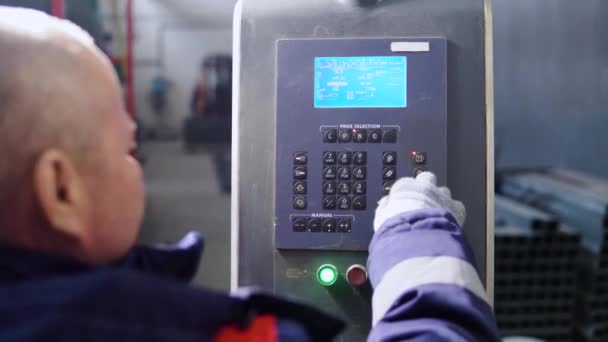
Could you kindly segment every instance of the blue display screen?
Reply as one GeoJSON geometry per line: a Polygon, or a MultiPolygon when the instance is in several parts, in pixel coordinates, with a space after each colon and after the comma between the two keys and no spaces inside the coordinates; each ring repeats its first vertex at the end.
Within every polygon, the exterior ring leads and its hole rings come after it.
{"type": "Polygon", "coordinates": [[[368,57],[315,57],[314,108],[362,108],[385,107],[407,107],[407,56],[370,56],[368,57]]]}

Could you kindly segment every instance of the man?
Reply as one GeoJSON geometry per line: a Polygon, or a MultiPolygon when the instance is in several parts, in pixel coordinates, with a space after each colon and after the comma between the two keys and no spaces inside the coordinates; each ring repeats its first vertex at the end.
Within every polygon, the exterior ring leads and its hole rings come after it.
{"type": "MultiPolygon", "coordinates": [[[[0,7],[0,224],[0,341],[48,341],[323,341],[330,340],[342,329],[342,323],[316,310],[261,294],[231,297],[185,286],[196,270],[202,247],[202,239],[191,233],[175,247],[134,247],[143,212],[143,191],[141,169],[132,154],[136,147],[133,136],[135,127],[123,107],[119,83],[106,57],[95,47],[91,38],[76,26],[35,11],[0,7]]],[[[374,326],[369,340],[497,340],[497,333],[491,310],[486,301],[459,227],[464,219],[464,207],[452,200],[447,189],[437,187],[432,174],[424,174],[415,179],[403,179],[396,183],[390,195],[380,202],[374,227],[377,232],[370,247],[369,272],[376,290],[373,301],[374,326]]]]}

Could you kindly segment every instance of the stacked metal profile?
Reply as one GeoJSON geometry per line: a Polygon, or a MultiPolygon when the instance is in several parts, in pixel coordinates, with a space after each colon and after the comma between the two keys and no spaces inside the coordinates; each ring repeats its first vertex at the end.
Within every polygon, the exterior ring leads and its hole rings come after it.
{"type": "MultiPolygon", "coordinates": [[[[580,339],[595,342],[608,341],[608,181],[566,170],[549,170],[541,172],[526,172],[505,174],[501,176],[500,189],[501,193],[515,200],[546,212],[558,219],[562,223],[574,228],[581,236],[581,256],[578,260],[577,303],[576,313],[577,332],[580,339]]],[[[557,249],[550,254],[558,253],[557,249]]]]}
{"type": "Polygon", "coordinates": [[[528,336],[537,337],[547,341],[571,341],[574,328],[573,311],[575,307],[577,267],[575,263],[579,251],[580,235],[566,227],[562,227],[554,217],[543,212],[497,195],[496,199],[495,260],[495,310],[500,330],[503,336],[528,336]]]}

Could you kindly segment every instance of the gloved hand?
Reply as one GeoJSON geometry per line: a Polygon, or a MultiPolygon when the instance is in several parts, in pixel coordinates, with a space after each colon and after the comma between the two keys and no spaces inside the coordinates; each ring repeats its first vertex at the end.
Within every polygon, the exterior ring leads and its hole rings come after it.
{"type": "Polygon", "coordinates": [[[438,187],[436,176],[429,172],[422,172],[415,179],[409,177],[400,179],[393,185],[389,194],[381,199],[376,210],[374,222],[374,231],[378,230],[386,220],[402,213],[421,209],[432,208],[443,208],[449,210],[461,227],[464,224],[466,213],[464,205],[460,202],[452,199],[450,190],[446,187],[438,187]]]}

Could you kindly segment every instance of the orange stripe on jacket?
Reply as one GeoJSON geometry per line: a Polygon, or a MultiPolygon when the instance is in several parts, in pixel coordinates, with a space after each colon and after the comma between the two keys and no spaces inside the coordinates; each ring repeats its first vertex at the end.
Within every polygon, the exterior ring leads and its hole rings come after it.
{"type": "Polygon", "coordinates": [[[215,341],[218,342],[239,342],[243,341],[254,342],[278,342],[277,325],[277,321],[275,316],[266,315],[257,317],[251,323],[247,329],[243,329],[233,326],[229,326],[222,328],[216,336],[215,341]]]}

